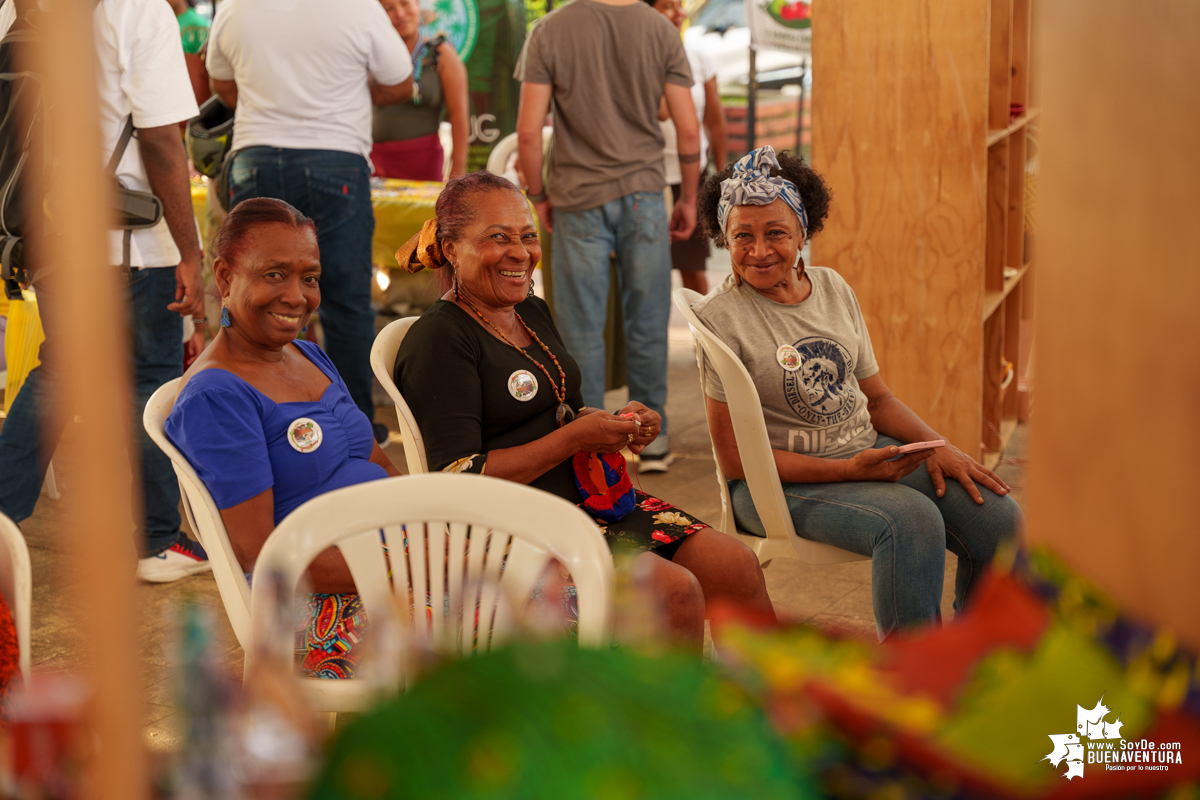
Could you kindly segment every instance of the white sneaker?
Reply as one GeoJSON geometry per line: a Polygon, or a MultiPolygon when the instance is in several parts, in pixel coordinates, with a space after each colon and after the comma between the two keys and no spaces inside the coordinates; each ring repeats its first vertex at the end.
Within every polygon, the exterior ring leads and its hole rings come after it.
{"type": "Polygon", "coordinates": [[[675,458],[673,454],[668,451],[660,454],[648,455],[644,453],[639,457],[638,471],[642,473],[666,473],[670,465],[674,462],[675,458]]]}
{"type": "Polygon", "coordinates": [[[179,541],[167,550],[154,556],[139,559],[136,572],[137,578],[143,581],[153,583],[168,583],[202,572],[211,571],[211,566],[203,547],[182,535],[179,541]]]}

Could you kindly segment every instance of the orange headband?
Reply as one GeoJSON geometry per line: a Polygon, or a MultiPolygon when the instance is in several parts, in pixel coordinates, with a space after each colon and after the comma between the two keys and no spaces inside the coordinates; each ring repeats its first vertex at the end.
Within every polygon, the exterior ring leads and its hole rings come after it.
{"type": "Polygon", "coordinates": [[[420,231],[409,239],[395,254],[398,264],[408,272],[415,273],[424,268],[438,269],[448,264],[438,241],[437,234],[437,219],[429,219],[423,225],[420,231]]]}

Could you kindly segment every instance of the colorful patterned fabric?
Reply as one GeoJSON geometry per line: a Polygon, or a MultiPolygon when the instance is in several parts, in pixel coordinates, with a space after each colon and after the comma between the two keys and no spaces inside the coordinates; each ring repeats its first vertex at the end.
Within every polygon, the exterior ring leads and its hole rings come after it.
{"type": "Polygon", "coordinates": [[[612,551],[653,551],[672,546],[670,556],[685,537],[710,526],[703,522],[688,516],[675,506],[638,490],[634,490],[635,502],[634,508],[618,521],[610,523],[594,517],[612,551]]]}
{"type": "Polygon", "coordinates": [[[721,194],[718,206],[718,219],[722,233],[725,233],[729,212],[735,205],[767,205],[780,198],[793,210],[799,220],[802,239],[806,234],[808,225],[807,214],[795,183],[771,174],[772,169],[779,170],[780,166],[773,147],[767,145],[750,152],[734,164],[732,176],[721,182],[721,194]]]}
{"type": "Polygon", "coordinates": [[[297,634],[297,652],[300,674],[306,677],[341,679],[352,678],[359,659],[359,647],[369,626],[366,614],[358,594],[310,594],[306,606],[306,624],[297,634]]]}
{"type": "Polygon", "coordinates": [[[487,453],[477,453],[456,460],[449,464],[440,471],[444,473],[461,473],[484,474],[485,472],[487,457],[487,453]]]}
{"type": "Polygon", "coordinates": [[[572,457],[576,485],[583,500],[581,507],[595,517],[609,523],[617,523],[634,509],[636,500],[633,488],[629,479],[624,458],[620,453],[581,452],[572,457]]]}
{"type": "Polygon", "coordinates": [[[829,795],[841,797],[972,797],[1025,798],[1197,796],[1200,785],[1200,686],[1195,655],[1182,651],[1169,633],[1137,623],[1047,552],[1036,552],[984,577],[965,612],[952,624],[890,639],[881,645],[850,641],[803,626],[763,631],[730,619],[713,621],[724,664],[767,708],[781,733],[813,764],[829,795]],[[1147,751],[1163,761],[1142,768],[1147,751]]]}

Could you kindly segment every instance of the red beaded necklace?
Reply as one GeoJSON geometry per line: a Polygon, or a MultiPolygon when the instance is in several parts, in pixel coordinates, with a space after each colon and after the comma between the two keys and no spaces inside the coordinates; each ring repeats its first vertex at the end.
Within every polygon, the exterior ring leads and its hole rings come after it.
{"type": "Polygon", "coordinates": [[[507,344],[517,350],[544,373],[559,404],[556,414],[556,423],[560,427],[574,420],[576,414],[565,401],[566,393],[565,373],[558,360],[550,349],[524,321],[518,312],[514,311],[514,315],[531,337],[542,349],[552,361],[557,369],[561,386],[556,385],[548,369],[530,355],[525,350],[508,339],[486,316],[481,313],[467,297],[459,294],[456,287],[455,297],[462,299],[474,314],[486,324],[507,344]]]}

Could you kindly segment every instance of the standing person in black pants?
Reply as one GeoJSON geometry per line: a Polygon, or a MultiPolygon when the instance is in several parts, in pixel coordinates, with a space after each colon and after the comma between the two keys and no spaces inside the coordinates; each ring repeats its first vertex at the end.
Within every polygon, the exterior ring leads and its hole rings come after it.
{"type": "MultiPolygon", "coordinates": [[[[316,221],[321,257],[321,317],[326,352],[344,379],[357,406],[374,421],[369,353],[375,336],[374,315],[370,305],[371,247],[374,225],[370,193],[371,107],[406,101],[412,96],[412,66],[408,51],[377,0],[344,0],[332,14],[328,5],[317,0],[296,0],[286,12],[264,3],[226,2],[220,6],[210,34],[207,63],[213,90],[236,112],[233,157],[229,178],[230,208],[251,197],[275,197],[291,204],[316,221]]],[[[374,423],[376,442],[387,442],[387,427],[374,423]]]]}

